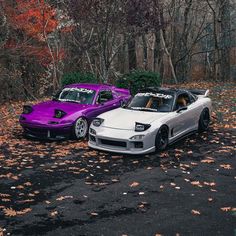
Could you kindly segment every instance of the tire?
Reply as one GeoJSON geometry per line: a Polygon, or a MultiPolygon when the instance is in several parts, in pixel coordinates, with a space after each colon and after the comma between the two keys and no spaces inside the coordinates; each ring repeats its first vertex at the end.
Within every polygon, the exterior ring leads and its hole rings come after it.
{"type": "Polygon", "coordinates": [[[160,128],[157,133],[155,141],[156,151],[161,151],[165,150],[168,145],[169,140],[168,137],[168,128],[164,126],[160,128]]]}
{"type": "Polygon", "coordinates": [[[198,128],[198,131],[201,132],[205,131],[209,128],[210,120],[210,116],[208,108],[205,108],[202,112],[200,116],[198,128]]]}
{"type": "Polygon", "coordinates": [[[73,137],[77,139],[82,139],[86,137],[88,132],[88,123],[86,119],[82,117],[81,117],[77,119],[73,127],[73,137]]]}

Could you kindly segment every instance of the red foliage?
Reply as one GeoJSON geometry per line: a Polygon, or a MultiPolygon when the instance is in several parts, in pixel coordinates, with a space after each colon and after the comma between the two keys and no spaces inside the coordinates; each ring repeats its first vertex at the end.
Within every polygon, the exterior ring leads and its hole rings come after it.
{"type": "Polygon", "coordinates": [[[43,0],[30,0],[26,1],[22,0],[16,0],[16,7],[8,6],[7,9],[10,17],[10,21],[12,26],[17,29],[21,29],[23,31],[28,35],[40,41],[45,41],[45,37],[50,33],[56,30],[58,25],[58,21],[56,18],[56,10],[53,8],[43,0]]]}
{"type": "MultiPolygon", "coordinates": [[[[56,16],[56,9],[51,6],[43,0],[16,0],[15,5],[7,5],[6,9],[10,24],[15,30],[19,30],[25,36],[22,43],[20,44],[13,39],[9,39],[9,41],[6,45],[7,48],[15,49],[19,49],[28,56],[35,56],[39,62],[41,64],[45,66],[50,64],[52,57],[56,60],[61,60],[65,55],[64,49],[56,53],[50,51],[47,44],[48,35],[58,30],[59,22],[56,16]],[[31,40],[28,39],[31,38],[31,40]]],[[[60,32],[69,32],[64,29],[60,32]]]]}

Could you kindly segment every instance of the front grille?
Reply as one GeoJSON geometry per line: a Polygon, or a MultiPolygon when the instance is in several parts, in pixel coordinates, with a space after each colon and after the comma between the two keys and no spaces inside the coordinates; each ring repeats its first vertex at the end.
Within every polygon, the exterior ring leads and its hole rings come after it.
{"type": "Polygon", "coordinates": [[[111,140],[101,139],[101,144],[112,146],[121,147],[127,147],[127,146],[126,142],[118,141],[111,140]]]}
{"type": "Polygon", "coordinates": [[[61,138],[69,136],[69,132],[68,134],[60,131],[61,130],[50,130],[42,128],[25,127],[24,130],[25,133],[35,137],[43,139],[52,138],[61,138]]]}
{"type": "Polygon", "coordinates": [[[48,130],[44,129],[27,127],[26,129],[25,127],[25,132],[31,135],[32,135],[42,138],[46,138],[48,135],[48,130]]]}

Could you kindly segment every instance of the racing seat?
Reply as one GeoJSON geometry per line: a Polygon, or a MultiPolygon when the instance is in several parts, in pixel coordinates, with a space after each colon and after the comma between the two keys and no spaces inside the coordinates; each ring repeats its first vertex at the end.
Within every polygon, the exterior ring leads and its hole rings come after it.
{"type": "Polygon", "coordinates": [[[187,105],[187,103],[184,97],[183,96],[179,96],[181,97],[178,97],[176,105],[176,109],[178,109],[182,107],[186,107],[187,105]]]}
{"type": "Polygon", "coordinates": [[[155,98],[151,97],[146,106],[147,108],[156,109],[157,110],[160,105],[160,101],[161,102],[159,98],[155,98]]]}

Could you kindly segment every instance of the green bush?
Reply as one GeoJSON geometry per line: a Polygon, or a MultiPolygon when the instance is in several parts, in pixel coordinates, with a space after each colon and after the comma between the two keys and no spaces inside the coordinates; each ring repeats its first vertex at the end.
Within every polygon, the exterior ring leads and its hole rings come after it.
{"type": "Polygon", "coordinates": [[[62,86],[63,86],[76,83],[99,83],[99,81],[97,77],[94,74],[90,73],[74,72],[70,73],[68,73],[63,75],[62,80],[62,86]]]}
{"type": "Polygon", "coordinates": [[[160,76],[159,74],[155,72],[145,71],[140,71],[136,70],[138,71],[133,71],[130,73],[124,75],[116,83],[118,87],[122,88],[126,88],[130,89],[132,94],[134,95],[135,94],[141,89],[147,87],[158,87],[161,85],[161,81],[160,76]]]}

